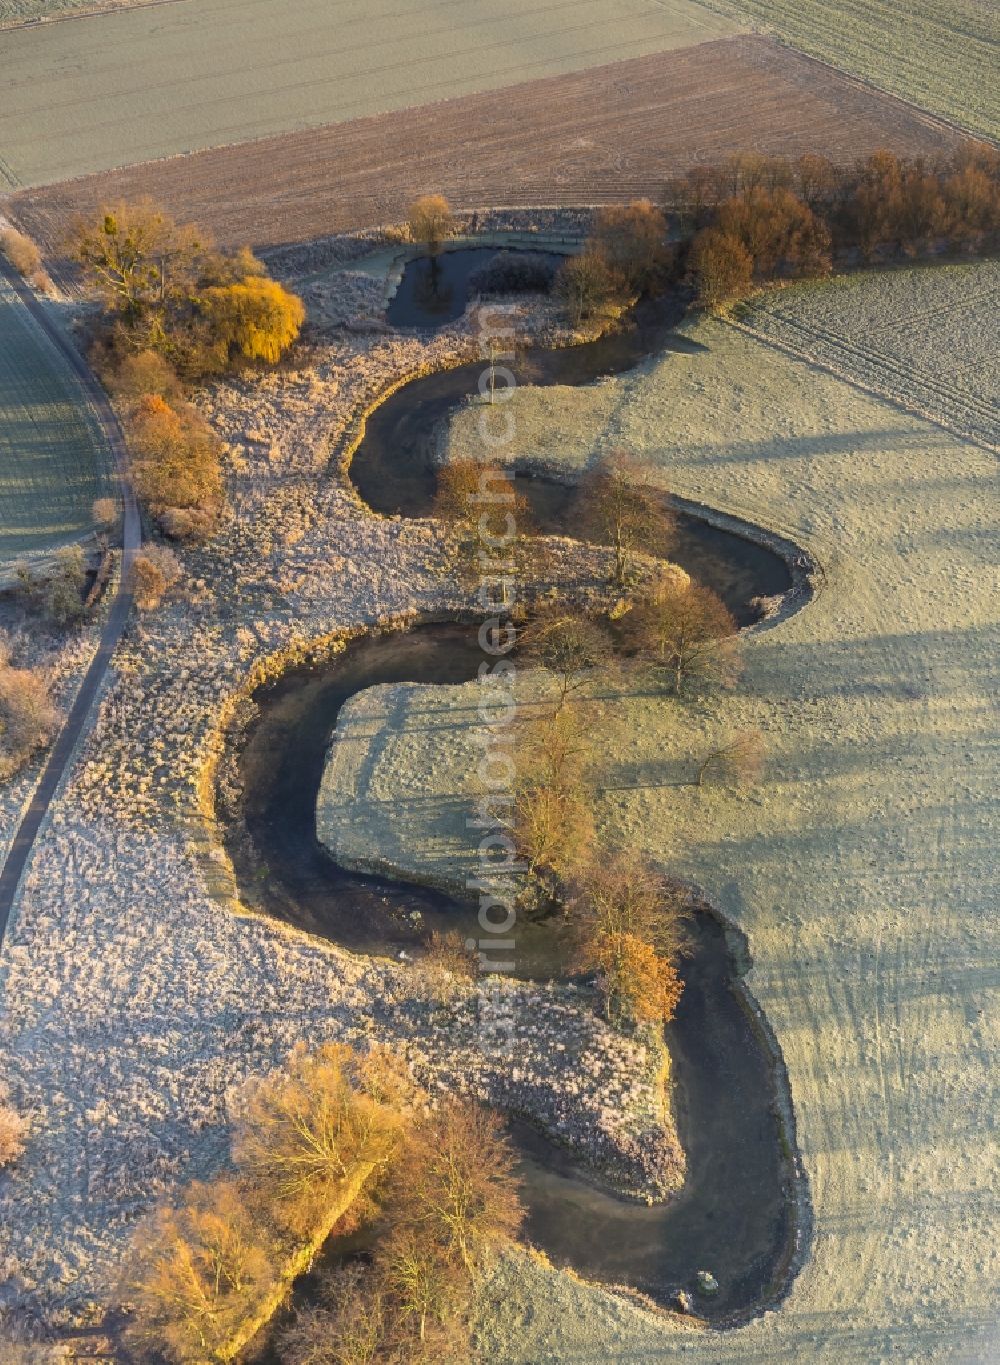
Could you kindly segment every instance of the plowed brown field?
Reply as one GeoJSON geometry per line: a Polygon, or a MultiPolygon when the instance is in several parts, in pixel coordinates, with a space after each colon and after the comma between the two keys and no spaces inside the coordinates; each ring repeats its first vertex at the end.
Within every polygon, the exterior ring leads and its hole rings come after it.
{"type": "Polygon", "coordinates": [[[660,194],[667,178],[685,167],[749,150],[794,156],[812,150],[845,162],[878,146],[930,154],[956,146],[960,134],[913,108],[760,36],[742,36],[421,107],[159,161],[17,194],[8,202],[13,218],[51,248],[71,214],[119,198],[150,194],[176,214],[211,229],[222,244],[249,242],[259,247],[308,239],[334,231],[399,219],[415,193],[442,190],[456,206],[591,204],[660,194]]]}

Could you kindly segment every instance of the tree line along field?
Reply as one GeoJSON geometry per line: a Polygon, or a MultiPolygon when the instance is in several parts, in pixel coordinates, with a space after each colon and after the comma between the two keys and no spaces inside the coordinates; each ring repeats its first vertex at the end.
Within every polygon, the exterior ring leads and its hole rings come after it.
{"type": "Polygon", "coordinates": [[[1000,136],[1000,83],[997,78],[1000,37],[1000,12],[994,4],[977,0],[705,0],[712,8],[743,22],[754,21],[801,50],[992,140],[1000,136]]]}
{"type": "Polygon", "coordinates": [[[510,0],[500,13],[486,0],[287,0],[279,6],[268,0],[187,0],[4,33],[0,42],[6,79],[0,94],[0,145],[8,179],[23,185],[48,183],[95,171],[417,105],[703,41],[737,31],[738,25],[690,0],[651,5],[644,0],[510,0]]]}
{"type": "Polygon", "coordinates": [[[64,360],[34,323],[10,286],[0,277],[0,567],[8,567],[17,557],[46,552],[93,530],[92,502],[110,491],[111,477],[108,455],[78,384],[64,360]]]}
{"type": "Polygon", "coordinates": [[[150,195],[182,220],[197,221],[224,245],[247,241],[258,247],[308,240],[324,233],[400,220],[414,197],[430,188],[445,193],[456,207],[587,204],[662,196],[669,178],[695,164],[713,163],[749,149],[791,157],[814,151],[846,163],[883,145],[907,155],[952,152],[962,139],[953,129],[759,35],[713,42],[415,109],[158,162],[21,193],[9,200],[10,214],[51,253],[56,250],[68,219],[104,203],[150,195]]]}

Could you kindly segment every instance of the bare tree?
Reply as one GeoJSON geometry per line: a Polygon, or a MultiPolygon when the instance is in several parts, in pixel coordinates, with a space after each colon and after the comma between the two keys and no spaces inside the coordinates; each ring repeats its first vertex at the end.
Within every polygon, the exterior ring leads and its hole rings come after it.
{"type": "Polygon", "coordinates": [[[518,725],[518,779],[508,826],[520,856],[525,860],[536,890],[543,890],[548,897],[554,897],[560,884],[566,883],[590,860],[594,839],[593,796],[589,772],[593,756],[590,720],[581,708],[573,706],[531,717],[518,725]]]}
{"type": "Polygon", "coordinates": [[[576,501],[577,521],[585,535],[599,543],[610,545],[614,551],[614,567],[612,581],[615,587],[624,588],[633,575],[639,554],[663,555],[670,543],[674,527],[673,515],[667,503],[665,490],[651,483],[649,469],[624,450],[616,450],[597,459],[586,472],[580,484],[576,501]]]}
{"type": "Polygon", "coordinates": [[[690,950],[686,893],[657,870],[648,858],[631,852],[619,851],[610,856],[601,856],[586,868],[573,888],[569,911],[574,931],[584,942],[600,934],[630,934],[650,943],[664,957],[673,962],[690,950]]]}
{"type": "Polygon", "coordinates": [[[291,1054],[286,1073],[259,1083],[251,1089],[245,1113],[240,1118],[233,1145],[237,1165],[263,1194],[279,1219],[298,1232],[312,1226],[322,1209],[333,1204],[339,1190],[362,1166],[386,1167],[397,1150],[400,1116],[372,1094],[363,1059],[343,1045],[327,1044],[312,1054],[298,1048],[291,1054]]]}
{"type": "Polygon", "coordinates": [[[449,1097],[411,1131],[392,1191],[393,1219],[402,1227],[421,1231],[425,1237],[445,1250],[471,1272],[485,1251],[514,1237],[525,1217],[515,1173],[516,1157],[498,1114],[477,1104],[449,1097]]]}
{"type": "Polygon", "coordinates": [[[702,786],[707,777],[715,777],[721,782],[733,785],[749,785],[759,780],[762,774],[766,758],[766,740],[758,729],[748,729],[715,746],[702,760],[697,770],[696,785],[702,786]]]}
{"type": "Polygon", "coordinates": [[[520,637],[521,653],[526,662],[542,667],[555,676],[558,689],[557,711],[563,707],[571,693],[579,690],[593,670],[607,664],[613,657],[612,642],[608,631],[601,623],[580,610],[557,603],[542,608],[522,629],[520,637]]]}
{"type": "Polygon", "coordinates": [[[291,1324],[281,1333],[278,1343],[278,1355],[283,1365],[380,1365],[386,1358],[386,1347],[390,1326],[385,1278],[378,1268],[366,1263],[354,1262],[328,1272],[322,1283],[322,1305],[298,1309],[291,1324]]]}
{"type": "Polygon", "coordinates": [[[600,250],[593,246],[587,246],[579,255],[570,256],[558,270],[553,287],[554,296],[562,300],[571,321],[574,325],[603,311],[623,295],[625,283],[621,275],[610,264],[600,250]]]}
{"type": "Polygon", "coordinates": [[[527,500],[514,481],[513,471],[495,463],[472,460],[455,460],[443,465],[438,472],[436,493],[433,507],[434,515],[447,523],[453,533],[454,567],[460,582],[468,586],[490,585],[495,587],[498,601],[506,605],[510,597],[510,587],[516,576],[528,572],[536,562],[538,552],[532,532],[533,517],[527,500]]]}
{"type": "Polygon", "coordinates": [[[695,584],[684,587],[664,578],[645,600],[636,605],[623,621],[623,634],[638,657],[669,676],[673,692],[679,694],[688,682],[698,679],[730,685],[738,675],[740,666],[736,622],[719,597],[708,588],[695,584]]]}

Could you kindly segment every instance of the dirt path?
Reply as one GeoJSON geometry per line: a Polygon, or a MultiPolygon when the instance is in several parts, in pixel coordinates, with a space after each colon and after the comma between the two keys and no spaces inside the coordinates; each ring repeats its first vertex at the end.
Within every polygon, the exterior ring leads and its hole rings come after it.
{"type": "Polygon", "coordinates": [[[53,321],[25,283],[7,264],[0,260],[0,272],[59,351],[80,384],[87,400],[93,407],[115,462],[124,504],[123,555],[119,582],[98,646],[61,731],[51,749],[30,804],[26,807],[0,873],[0,938],[4,934],[17,889],[47,810],[90,718],[92,706],[102,686],[110,660],[123,632],[132,607],[131,564],[142,540],[138,508],[126,476],[126,454],[123,434],[106,395],[75,347],[53,321]]]}

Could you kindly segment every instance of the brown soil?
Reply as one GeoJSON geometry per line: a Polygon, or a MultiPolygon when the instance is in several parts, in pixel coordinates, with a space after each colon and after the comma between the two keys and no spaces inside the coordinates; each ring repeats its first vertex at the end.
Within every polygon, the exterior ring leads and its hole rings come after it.
{"type": "Polygon", "coordinates": [[[71,214],[119,198],[150,194],[179,216],[211,228],[221,244],[274,245],[399,219],[413,196],[428,189],[444,191],[456,207],[585,204],[661,195],[666,178],[693,164],[717,161],[734,152],[752,150],[790,156],[819,151],[843,163],[883,145],[902,153],[933,153],[954,147],[961,135],[936,119],[766,38],[740,36],[412,109],[152,162],[17,194],[8,202],[11,217],[51,249],[71,214]]]}

